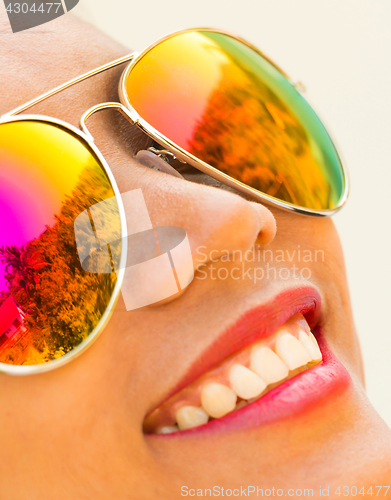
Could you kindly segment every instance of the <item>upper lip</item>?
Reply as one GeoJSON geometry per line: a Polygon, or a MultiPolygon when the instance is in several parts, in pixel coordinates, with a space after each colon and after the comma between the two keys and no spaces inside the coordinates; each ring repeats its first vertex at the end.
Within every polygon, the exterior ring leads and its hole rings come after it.
{"type": "Polygon", "coordinates": [[[179,392],[228,356],[253,343],[272,334],[292,316],[298,313],[303,314],[312,330],[316,327],[320,320],[321,314],[321,298],[319,292],[313,287],[308,286],[285,290],[266,302],[247,311],[213,341],[193,363],[175,387],[156,405],[154,409],[160,406],[174,395],[179,392]]]}

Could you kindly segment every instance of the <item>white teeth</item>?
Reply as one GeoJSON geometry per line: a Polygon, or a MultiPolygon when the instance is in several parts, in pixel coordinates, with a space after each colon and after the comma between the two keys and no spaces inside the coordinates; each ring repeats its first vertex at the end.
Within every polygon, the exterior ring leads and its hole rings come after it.
{"type": "Polygon", "coordinates": [[[249,369],[244,366],[239,364],[236,364],[231,367],[229,374],[229,378],[231,386],[234,392],[241,398],[247,400],[259,396],[263,392],[267,385],[261,378],[249,369]]]}
{"type": "Polygon", "coordinates": [[[212,418],[220,418],[235,409],[237,396],[231,389],[224,385],[219,383],[209,383],[203,387],[201,393],[201,402],[204,409],[212,418]]]}
{"type": "Polygon", "coordinates": [[[299,340],[292,335],[288,333],[283,333],[277,340],[275,349],[277,354],[284,362],[290,370],[294,370],[305,365],[311,361],[309,354],[299,340]]]}
{"type": "Polygon", "coordinates": [[[183,392],[175,396],[171,400],[155,410],[144,420],[144,432],[152,431],[157,434],[169,434],[205,425],[212,419],[217,419],[242,408],[264,396],[269,391],[322,361],[322,353],[304,317],[299,314],[291,318],[267,339],[258,340],[253,344],[242,349],[211,369],[211,372],[196,381],[183,392]]]}
{"type": "Polygon", "coordinates": [[[310,339],[312,340],[316,348],[317,353],[318,357],[317,359],[320,360],[324,359],[320,349],[317,341],[315,337],[311,331],[310,330],[309,335],[310,339]]]}
{"type": "Polygon", "coordinates": [[[311,358],[311,361],[318,361],[322,360],[322,355],[315,338],[311,333],[309,334],[313,337],[311,338],[304,330],[300,330],[299,335],[299,340],[303,346],[304,346],[311,358]]]}
{"type": "Polygon", "coordinates": [[[209,418],[208,414],[201,408],[192,406],[184,406],[177,410],[176,415],[176,419],[178,426],[180,430],[184,430],[199,426],[204,424],[208,422],[209,418]]]}
{"type": "Polygon", "coordinates": [[[268,347],[264,347],[260,346],[253,349],[251,356],[251,369],[260,376],[262,380],[264,380],[267,385],[276,383],[286,378],[289,374],[289,370],[285,363],[268,347]]]}
{"type": "Polygon", "coordinates": [[[173,425],[175,426],[164,426],[157,429],[156,433],[159,434],[168,434],[180,431],[177,425],[173,425]]]}

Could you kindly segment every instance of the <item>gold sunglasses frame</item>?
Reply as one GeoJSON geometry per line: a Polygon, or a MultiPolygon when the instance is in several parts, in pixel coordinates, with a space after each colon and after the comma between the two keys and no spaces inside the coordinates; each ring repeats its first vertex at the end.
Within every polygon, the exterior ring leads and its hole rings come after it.
{"type": "Polygon", "coordinates": [[[119,84],[119,96],[120,102],[109,102],[96,105],[85,112],[80,121],[81,130],[93,141],[94,140],[87,127],[86,120],[95,113],[105,109],[114,108],[118,110],[133,124],[137,126],[163,148],[181,162],[192,166],[223,183],[251,197],[268,205],[274,206],[287,211],[291,211],[298,214],[323,217],[332,215],[342,208],[346,202],[349,194],[350,182],[345,160],[335,139],[323,120],[304,94],[304,90],[301,84],[295,82],[277,65],[257,48],[242,38],[226,31],[209,28],[192,28],[175,32],[163,37],[149,46],[140,53],[133,53],[111,62],[69,81],[15,109],[6,114],[3,118],[10,117],[23,112],[30,107],[84,80],[122,64],[128,63],[121,77],[119,84]],[[135,66],[147,52],[163,42],[178,35],[199,31],[206,31],[226,35],[239,41],[253,50],[275,67],[289,82],[316,113],[323,125],[332,142],[340,162],[344,185],[344,189],[337,206],[331,209],[316,210],[288,203],[254,189],[222,172],[191,154],[162,134],[141,117],[132,106],[128,99],[125,86],[127,77],[135,66]]]}
{"type": "Polygon", "coordinates": [[[291,211],[299,214],[317,216],[330,216],[339,210],[346,202],[349,191],[349,178],[344,159],[334,138],[322,120],[324,126],[332,141],[340,160],[345,185],[343,194],[337,207],[325,210],[317,210],[309,209],[287,203],[258,191],[236,180],[197,158],[178,146],[154,128],[141,117],[131,105],[126,96],[125,84],[127,76],[144,55],[157,45],[177,35],[198,31],[206,31],[224,34],[240,41],[255,51],[270,63],[295,87],[297,91],[309,104],[313,108],[304,95],[304,90],[301,84],[293,82],[283,70],[257,48],[242,38],[228,32],[211,28],[194,28],[178,31],[161,38],[140,53],[132,53],[108,63],[72,79],[12,110],[0,117],[0,125],[15,121],[31,120],[51,123],[67,130],[86,142],[96,155],[108,176],[113,188],[119,208],[121,221],[122,239],[123,243],[120,269],[117,276],[117,282],[108,306],[99,323],[84,342],[71,351],[60,358],[41,365],[8,365],[0,362],[0,373],[15,375],[26,375],[42,373],[64,365],[79,355],[92,344],[103,330],[109,319],[120,292],[124,277],[127,249],[126,228],[126,217],[119,190],[111,170],[103,156],[95,145],[93,137],[89,131],[86,124],[87,119],[95,113],[105,109],[117,109],[133,124],[137,126],[145,133],[180,161],[191,165],[214,178],[231,187],[269,205],[276,206],[284,210],[291,211]],[[108,102],[96,105],[85,112],[80,120],[81,131],[75,127],[61,120],[43,115],[25,115],[17,116],[35,105],[80,82],[125,63],[128,63],[121,77],[119,84],[119,92],[120,102],[108,102]]]}

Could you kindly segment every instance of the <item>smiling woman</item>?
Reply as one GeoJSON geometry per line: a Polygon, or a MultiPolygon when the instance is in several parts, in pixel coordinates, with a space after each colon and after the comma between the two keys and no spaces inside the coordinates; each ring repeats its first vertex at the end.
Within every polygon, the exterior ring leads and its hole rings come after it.
{"type": "MultiPolygon", "coordinates": [[[[121,295],[102,334],[84,354],[57,369],[24,377],[0,375],[0,490],[3,499],[155,499],[174,500],[186,496],[211,496],[216,489],[256,497],[258,489],[294,496],[308,490],[319,496],[319,487],[336,497],[346,484],[352,497],[355,491],[388,484],[391,477],[391,432],[368,402],[364,389],[361,357],[353,322],[339,237],[330,218],[305,216],[253,198],[191,166],[170,160],[182,175],[169,175],[170,169],[161,168],[162,158],[150,159],[149,168],[136,161],[135,152],[158,145],[116,115],[107,112],[91,122],[91,131],[113,173],[113,181],[122,193],[141,188],[153,226],[175,226],[186,230],[193,255],[194,279],[184,291],[154,305],[127,312],[121,295]]],[[[1,82],[0,114],[86,71],[122,56],[129,52],[89,26],[66,16],[51,23],[51,32],[34,31],[18,36],[7,33],[1,46],[1,82]],[[20,74],[29,75],[29,88],[20,82],[20,74]]],[[[118,101],[117,89],[122,69],[103,73],[35,106],[31,112],[49,115],[75,124],[87,109],[105,101],[118,101]]],[[[20,328],[28,312],[18,301],[6,296],[0,312],[15,329],[20,328]]],[[[261,117],[274,125],[267,139],[282,137],[283,118],[278,109],[263,107],[261,117]]],[[[54,322],[60,311],[72,311],[82,298],[45,304],[54,322]]],[[[51,190],[73,191],[82,178],[68,175],[51,190]]],[[[0,178],[9,174],[4,147],[0,148],[0,178]]],[[[124,205],[129,228],[135,219],[132,206],[124,205]]],[[[191,152],[178,149],[182,159],[202,149],[200,140],[191,152]]],[[[29,364],[38,360],[30,349],[20,361],[29,364]]],[[[12,183],[19,186],[25,177],[12,169],[12,183]]],[[[7,247],[3,232],[9,220],[0,219],[0,241],[7,247]]],[[[72,289],[72,283],[51,277],[51,283],[72,289]]],[[[88,284],[81,295],[87,300],[95,299],[88,284]]],[[[36,200],[43,214],[51,199],[36,200]]],[[[1,202],[10,206],[9,198],[7,189],[1,202]]],[[[62,244],[69,247],[69,241],[63,237],[62,244]]],[[[18,151],[23,157],[25,144],[18,151]]]]}

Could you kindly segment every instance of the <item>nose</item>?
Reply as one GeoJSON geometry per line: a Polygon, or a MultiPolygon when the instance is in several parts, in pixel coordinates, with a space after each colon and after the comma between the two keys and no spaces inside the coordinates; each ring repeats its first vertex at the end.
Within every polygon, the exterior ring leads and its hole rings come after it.
{"type": "MultiPolygon", "coordinates": [[[[186,230],[193,256],[197,256],[197,260],[193,257],[193,264],[194,270],[211,259],[216,260],[223,255],[237,251],[244,252],[253,248],[255,244],[265,245],[273,241],[276,233],[276,221],[270,210],[259,203],[249,201],[237,194],[216,187],[196,183],[161,172],[150,169],[139,164],[134,160],[127,160],[132,162],[115,173],[121,192],[141,188],[153,226],[176,226],[186,230]],[[196,251],[202,248],[202,252],[196,251]]],[[[133,214],[128,210],[127,216],[129,223],[133,214]]]]}

